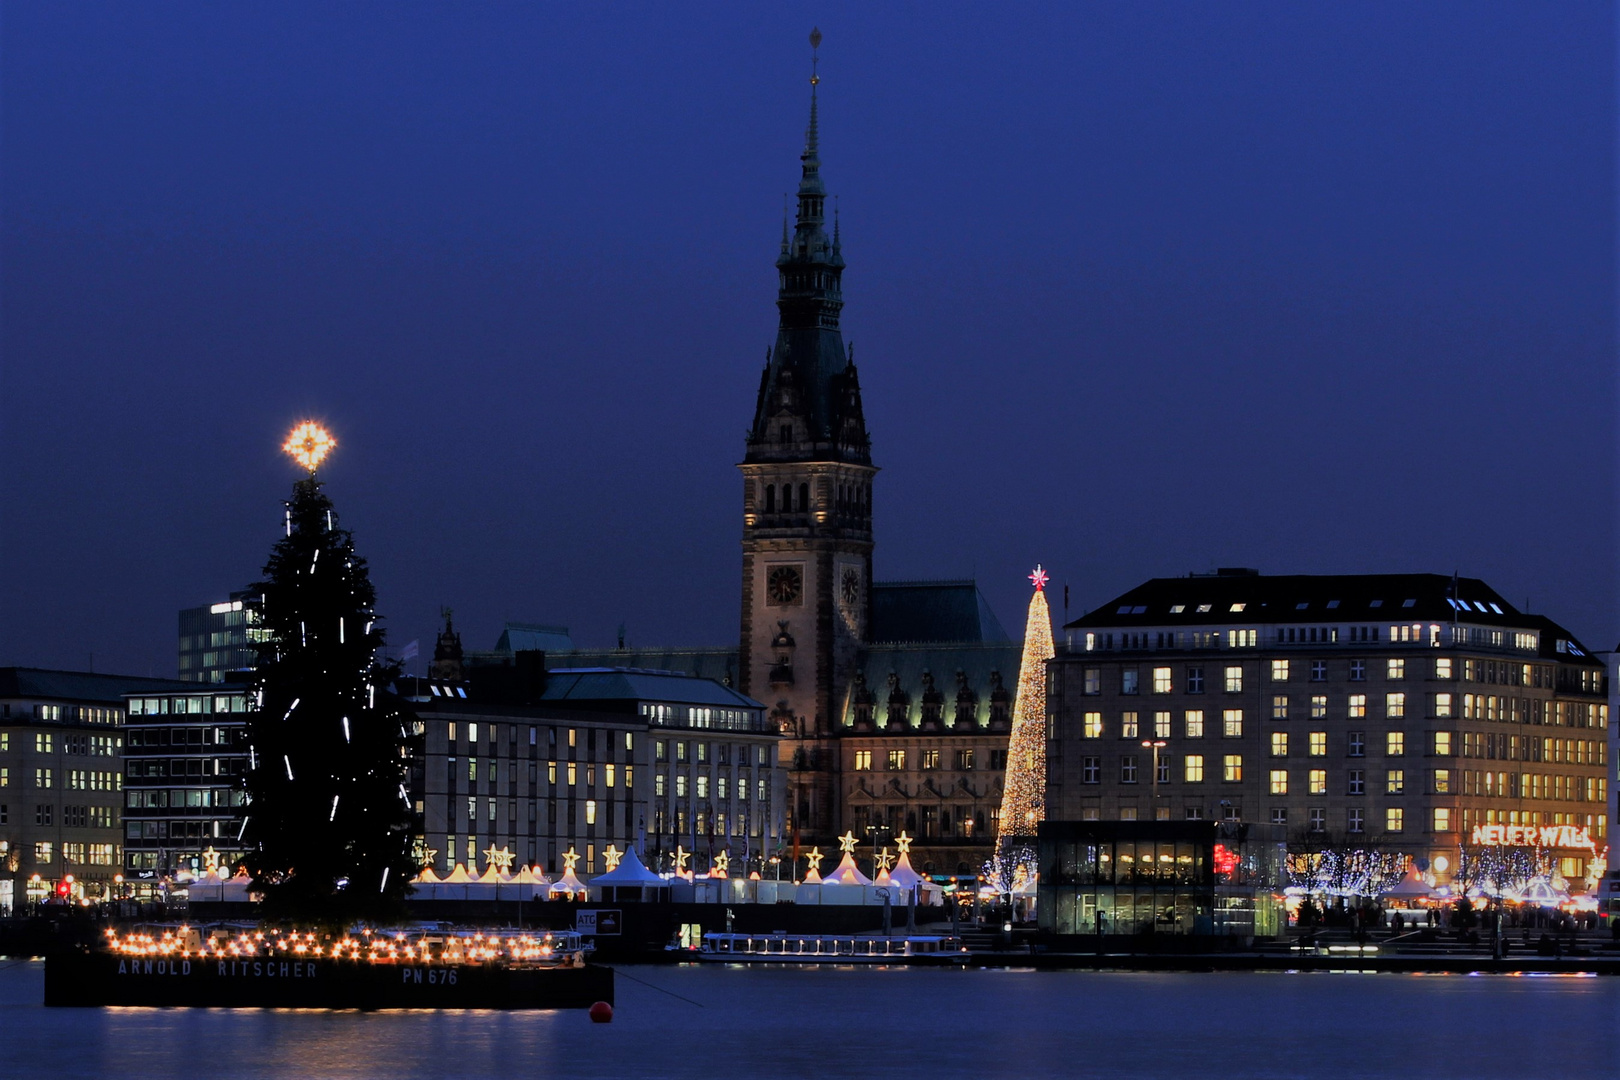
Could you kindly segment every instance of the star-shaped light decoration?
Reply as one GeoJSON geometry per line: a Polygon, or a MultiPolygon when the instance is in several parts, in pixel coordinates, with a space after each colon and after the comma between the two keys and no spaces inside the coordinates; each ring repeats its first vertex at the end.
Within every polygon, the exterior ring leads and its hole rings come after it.
{"type": "Polygon", "coordinates": [[[852,832],[848,831],[841,837],[839,837],[841,851],[848,854],[852,854],[857,846],[858,842],[852,832]]]}
{"type": "Polygon", "coordinates": [[[336,440],[324,427],[314,421],[306,421],[294,426],[282,448],[298,464],[312,474],[316,471],[321,463],[336,445],[336,440]]]}
{"type": "Polygon", "coordinates": [[[514,855],[508,847],[496,848],[492,845],[483,851],[486,861],[486,865],[495,867],[502,873],[508,873],[514,859],[514,855]]]}
{"type": "Polygon", "coordinates": [[[414,858],[422,868],[431,867],[440,851],[427,846],[421,840],[414,843],[414,858]]]}
{"type": "Polygon", "coordinates": [[[805,856],[809,865],[808,869],[813,870],[819,873],[819,867],[824,860],[825,856],[819,851],[819,847],[813,847],[805,856]]]}
{"type": "Polygon", "coordinates": [[[565,876],[573,874],[576,865],[580,857],[573,847],[572,846],[563,854],[562,858],[565,865],[565,876]]]}
{"type": "Polygon", "coordinates": [[[678,844],[673,854],[677,874],[684,874],[686,871],[686,866],[691,857],[691,853],[685,851],[682,846],[678,844]]]}
{"type": "Polygon", "coordinates": [[[714,857],[713,866],[714,876],[723,878],[729,876],[729,853],[723,850],[714,857]]]}
{"type": "Polygon", "coordinates": [[[889,848],[883,847],[875,859],[878,870],[885,871],[889,869],[893,864],[893,857],[889,853],[889,848]]]}
{"type": "Polygon", "coordinates": [[[607,870],[611,872],[619,865],[624,853],[614,845],[610,844],[603,852],[607,870]]]}
{"type": "Polygon", "coordinates": [[[903,831],[895,836],[895,841],[900,855],[904,856],[909,854],[909,849],[914,840],[905,832],[903,831]]]}
{"type": "Polygon", "coordinates": [[[1049,576],[1039,563],[1037,566],[1029,577],[1037,591],[1043,591],[1045,586],[1049,580],[1049,576]]]}
{"type": "Polygon", "coordinates": [[[218,852],[210,845],[201,853],[204,872],[218,872],[220,856],[218,852]]]}

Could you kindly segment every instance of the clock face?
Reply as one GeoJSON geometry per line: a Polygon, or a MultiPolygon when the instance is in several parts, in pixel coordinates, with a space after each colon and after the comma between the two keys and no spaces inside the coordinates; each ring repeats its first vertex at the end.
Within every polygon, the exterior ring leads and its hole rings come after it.
{"type": "Polygon", "coordinates": [[[841,596],[846,607],[854,608],[860,596],[860,575],[854,568],[846,568],[843,573],[841,581],[841,596]]]}
{"type": "Polygon", "coordinates": [[[780,566],[769,569],[767,577],[767,596],[774,605],[789,605],[798,603],[802,594],[802,578],[799,568],[791,566],[780,566]]]}

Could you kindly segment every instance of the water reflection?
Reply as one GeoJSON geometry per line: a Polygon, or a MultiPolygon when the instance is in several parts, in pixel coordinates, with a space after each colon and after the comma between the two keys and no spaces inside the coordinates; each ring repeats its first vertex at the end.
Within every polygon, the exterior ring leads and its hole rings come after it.
{"type": "Polygon", "coordinates": [[[1037,1076],[1228,1077],[1468,1076],[1472,1080],[1543,1075],[1554,1059],[1560,1073],[1607,1075],[1620,1052],[1620,980],[1376,975],[1156,974],[906,969],[634,968],[628,972],[651,986],[620,979],[618,1013],[613,1025],[591,1025],[582,1013],[257,1011],[253,1010],[44,1010],[38,963],[0,968],[0,1037],[6,1042],[8,1075],[198,1077],[512,1077],[515,1073],[571,1077],[713,1077],[734,1067],[765,1067],[791,1074],[860,1067],[938,1077],[1037,1076]],[[702,1004],[683,1003],[655,986],[702,1004]]]}

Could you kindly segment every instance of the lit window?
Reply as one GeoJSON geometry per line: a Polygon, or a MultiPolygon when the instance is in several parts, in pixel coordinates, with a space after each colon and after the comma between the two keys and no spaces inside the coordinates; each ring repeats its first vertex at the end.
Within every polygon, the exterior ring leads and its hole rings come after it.
{"type": "Polygon", "coordinates": [[[922,762],[921,767],[925,770],[937,770],[940,766],[940,751],[937,749],[927,749],[922,752],[922,762]]]}
{"type": "Polygon", "coordinates": [[[906,751],[902,749],[900,750],[889,750],[887,756],[887,767],[889,771],[904,771],[906,768],[906,751]]]}
{"type": "Polygon", "coordinates": [[[1391,718],[1402,718],[1405,714],[1405,693],[1387,693],[1386,698],[1386,717],[1391,718]]]}
{"type": "Polygon", "coordinates": [[[1242,738],[1243,714],[1242,709],[1229,709],[1222,712],[1223,729],[1223,736],[1229,738],[1242,738]]]}
{"type": "Polygon", "coordinates": [[[1434,715],[1438,718],[1449,718],[1453,716],[1454,702],[1453,694],[1448,693],[1440,693],[1435,695],[1434,715]]]}
{"type": "Polygon", "coordinates": [[[1323,769],[1314,769],[1309,771],[1309,794],[1316,795],[1325,794],[1327,789],[1327,772],[1323,769]]]}
{"type": "Polygon", "coordinates": [[[1402,808],[1386,808],[1386,821],[1385,828],[1387,832],[1396,833],[1402,832],[1404,828],[1404,813],[1402,808]]]}
{"type": "Polygon", "coordinates": [[[1230,693],[1241,692],[1243,688],[1243,669],[1241,665],[1230,665],[1225,668],[1225,690],[1230,693]]]}
{"type": "Polygon", "coordinates": [[[1133,711],[1122,713],[1121,738],[1134,739],[1139,738],[1139,730],[1138,713],[1133,711]]]}
{"type": "Polygon", "coordinates": [[[1404,680],[1405,676],[1405,659],[1391,659],[1387,660],[1386,670],[1387,678],[1391,681],[1397,681],[1404,680]]]}
{"type": "Polygon", "coordinates": [[[1187,710],[1184,715],[1184,723],[1186,738],[1202,738],[1204,734],[1204,714],[1202,710],[1187,710]]]}
{"type": "Polygon", "coordinates": [[[1448,794],[1452,792],[1451,773],[1450,769],[1434,769],[1433,774],[1433,791],[1437,794],[1448,794]]]}
{"type": "Polygon", "coordinates": [[[1229,612],[1238,613],[1244,611],[1246,605],[1241,602],[1230,604],[1229,612]]]}
{"type": "Polygon", "coordinates": [[[1272,703],[1272,719],[1277,720],[1287,720],[1289,715],[1288,707],[1289,700],[1287,695],[1274,695],[1272,703]]]}
{"type": "Polygon", "coordinates": [[[1311,696],[1310,713],[1311,719],[1326,719],[1328,708],[1328,698],[1324,695],[1315,695],[1311,696]]]}
{"type": "Polygon", "coordinates": [[[1348,708],[1348,715],[1353,718],[1366,717],[1366,695],[1362,694],[1349,695],[1348,708]]]}
{"type": "Polygon", "coordinates": [[[1453,663],[1451,658],[1435,658],[1435,677],[1438,679],[1451,679],[1453,676],[1453,663]]]}
{"type": "Polygon", "coordinates": [[[1227,782],[1242,782],[1242,755],[1229,754],[1223,757],[1223,779],[1227,782]]]}
{"type": "Polygon", "coordinates": [[[1286,682],[1289,677],[1289,660],[1271,660],[1271,673],[1272,681],[1277,682],[1286,682]]]}
{"type": "Polygon", "coordinates": [[[1269,770],[1269,793],[1273,795],[1286,795],[1288,791],[1288,775],[1287,770],[1269,770]]]}
{"type": "Polygon", "coordinates": [[[870,771],[872,767],[872,752],[869,750],[859,750],[855,752],[855,758],[854,767],[856,771],[870,771]]]}
{"type": "Polygon", "coordinates": [[[596,822],[596,817],[597,803],[595,799],[585,801],[586,819],[586,825],[594,825],[596,822]]]}
{"type": "Polygon", "coordinates": [[[1448,756],[1452,754],[1452,732],[1434,732],[1433,742],[1434,746],[1434,754],[1438,756],[1448,756]]]}
{"type": "Polygon", "coordinates": [[[1316,757],[1326,756],[1327,750],[1327,731],[1314,731],[1309,733],[1309,756],[1316,757]]]}
{"type": "Polygon", "coordinates": [[[1170,739],[1172,732],[1172,715],[1169,711],[1154,712],[1154,738],[1159,739],[1170,739]]]}
{"type": "Polygon", "coordinates": [[[1090,739],[1100,738],[1102,734],[1102,714],[1098,712],[1086,712],[1083,717],[1083,737],[1090,739]]]}
{"type": "Polygon", "coordinates": [[[1187,755],[1184,759],[1184,781],[1189,782],[1201,782],[1204,778],[1204,755],[1187,755]]]}
{"type": "Polygon", "coordinates": [[[1152,693],[1157,694],[1167,694],[1172,692],[1172,684],[1171,667],[1153,667],[1152,672],[1152,693]]]}
{"type": "Polygon", "coordinates": [[[1393,731],[1386,734],[1386,752],[1388,756],[1404,756],[1404,732],[1393,731]]]}
{"type": "Polygon", "coordinates": [[[1284,732],[1272,732],[1270,736],[1270,752],[1272,757],[1288,757],[1288,734],[1284,732]]]}
{"type": "Polygon", "coordinates": [[[1438,833],[1451,832],[1451,812],[1450,808],[1438,807],[1433,809],[1433,831],[1438,833]]]}

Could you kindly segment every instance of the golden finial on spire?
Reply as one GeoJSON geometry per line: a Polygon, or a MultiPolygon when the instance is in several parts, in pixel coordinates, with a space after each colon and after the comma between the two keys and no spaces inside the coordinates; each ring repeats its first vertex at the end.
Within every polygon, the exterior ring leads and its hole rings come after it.
{"type": "Polygon", "coordinates": [[[812,62],[812,74],[810,81],[813,86],[819,84],[819,77],[817,73],[818,57],[817,52],[822,39],[822,35],[818,28],[813,27],[808,40],[812,46],[813,53],[812,62]]]}

